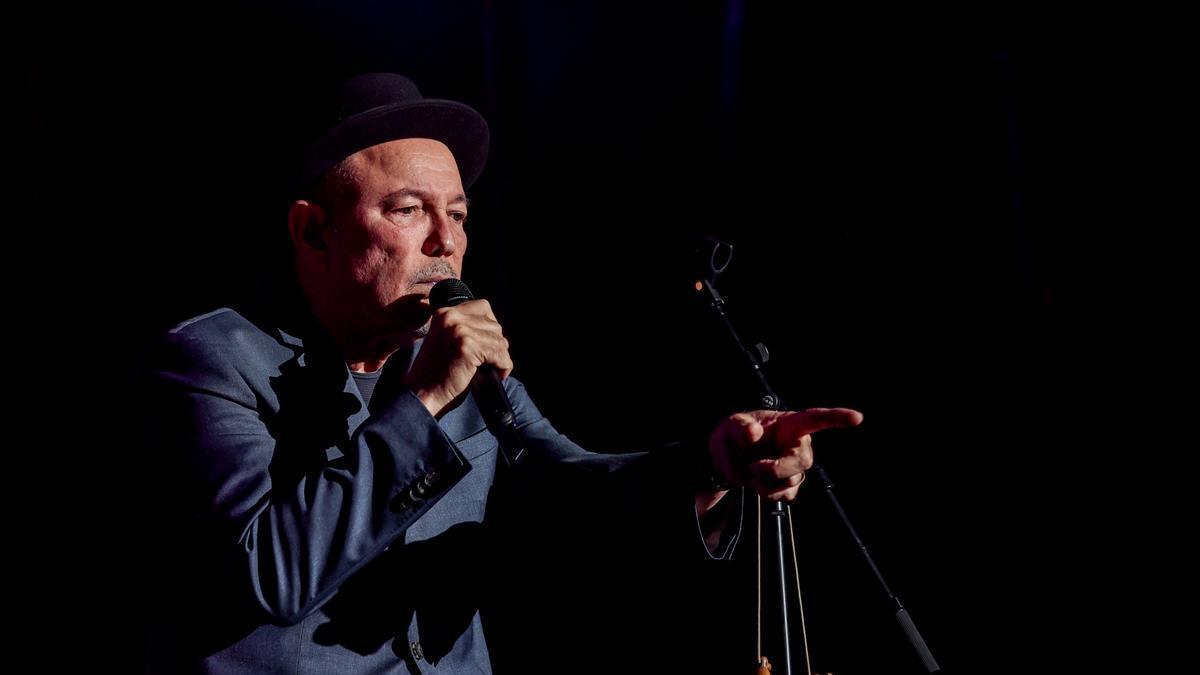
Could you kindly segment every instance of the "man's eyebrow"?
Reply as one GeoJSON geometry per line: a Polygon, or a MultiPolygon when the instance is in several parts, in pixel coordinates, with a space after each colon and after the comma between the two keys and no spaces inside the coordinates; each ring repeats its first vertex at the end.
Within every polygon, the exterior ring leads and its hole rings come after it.
{"type": "MultiPolygon", "coordinates": [[[[409,188],[404,188],[387,194],[380,199],[381,203],[385,203],[405,197],[414,197],[426,201],[430,201],[432,197],[430,193],[420,190],[409,188]]],[[[449,200],[449,204],[461,204],[469,206],[469,201],[465,194],[460,193],[449,200]]]]}

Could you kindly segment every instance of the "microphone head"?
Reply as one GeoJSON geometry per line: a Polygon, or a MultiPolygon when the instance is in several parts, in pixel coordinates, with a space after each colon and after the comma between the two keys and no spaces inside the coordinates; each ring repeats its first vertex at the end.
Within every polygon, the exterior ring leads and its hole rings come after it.
{"type": "Polygon", "coordinates": [[[447,278],[436,283],[431,289],[429,295],[430,305],[435,309],[454,306],[475,299],[472,293],[465,283],[456,278],[447,278]]]}

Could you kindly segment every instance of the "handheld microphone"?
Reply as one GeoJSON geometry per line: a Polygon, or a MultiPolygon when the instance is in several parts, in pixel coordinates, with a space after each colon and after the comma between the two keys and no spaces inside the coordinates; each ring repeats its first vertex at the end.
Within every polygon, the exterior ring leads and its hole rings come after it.
{"type": "MultiPolygon", "coordinates": [[[[495,368],[488,363],[479,367],[471,383],[472,396],[486,424],[498,441],[506,464],[512,466],[519,462],[524,452],[524,448],[517,431],[515,415],[499,374],[495,368]]],[[[435,309],[455,306],[475,299],[467,285],[458,278],[448,278],[438,282],[431,288],[429,296],[430,305],[435,309]]]]}

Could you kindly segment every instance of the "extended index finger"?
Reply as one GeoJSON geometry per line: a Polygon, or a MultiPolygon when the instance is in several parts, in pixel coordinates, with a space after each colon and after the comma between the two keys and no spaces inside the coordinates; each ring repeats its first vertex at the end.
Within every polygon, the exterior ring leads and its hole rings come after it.
{"type": "Polygon", "coordinates": [[[793,442],[798,442],[803,436],[827,429],[852,427],[860,424],[863,420],[863,415],[858,411],[847,408],[813,408],[795,412],[782,417],[776,423],[775,435],[777,439],[786,439],[793,442]]]}

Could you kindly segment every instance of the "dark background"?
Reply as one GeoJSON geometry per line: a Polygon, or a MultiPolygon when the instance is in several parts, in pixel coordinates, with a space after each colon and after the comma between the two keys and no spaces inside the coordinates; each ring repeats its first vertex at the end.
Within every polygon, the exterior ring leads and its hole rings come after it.
{"type": "MultiPolygon", "coordinates": [[[[131,525],[146,508],[130,453],[133,360],[149,337],[184,318],[246,297],[275,267],[284,233],[283,180],[288,152],[304,134],[310,97],[341,76],[381,69],[406,73],[430,96],[466,101],[487,117],[494,137],[488,168],[473,189],[465,278],[495,305],[513,345],[517,374],[556,426],[593,450],[637,449],[702,431],[716,413],[748,406],[731,358],[692,299],[685,261],[690,235],[707,233],[735,243],[734,263],[721,282],[743,334],[773,351],[767,374],[791,405],[845,405],[866,413],[862,428],[819,436],[817,447],[857,525],[948,672],[1010,672],[1041,650],[1045,664],[1101,659],[1114,645],[1098,606],[1093,538],[1132,515],[1108,490],[1123,463],[1120,443],[1098,441],[1108,424],[1125,431],[1148,420],[1119,381],[1137,365],[1117,365],[1104,355],[1136,335],[1143,307],[1130,282],[1150,267],[1140,256],[1155,219],[1125,220],[1132,181],[1109,173],[1155,130],[1124,134],[1125,112],[1151,88],[1129,55],[1154,37],[1130,32],[1092,41],[1084,25],[1010,11],[880,15],[793,9],[762,2],[637,4],[524,2],[284,3],[243,1],[124,7],[48,5],[27,17],[27,161],[18,183],[19,251],[9,251],[23,314],[17,349],[34,392],[27,440],[41,450],[20,456],[21,548],[32,552],[27,598],[37,649],[62,659],[136,667],[139,651],[138,580],[127,570],[156,537],[131,525]]],[[[919,672],[878,590],[812,484],[797,505],[815,667],[836,672],[919,672]]],[[[720,651],[747,651],[745,616],[720,651]]],[[[1132,542],[1113,536],[1105,555],[1128,555],[1132,542]]],[[[725,579],[715,588],[748,593],[750,582],[725,579]]]]}

